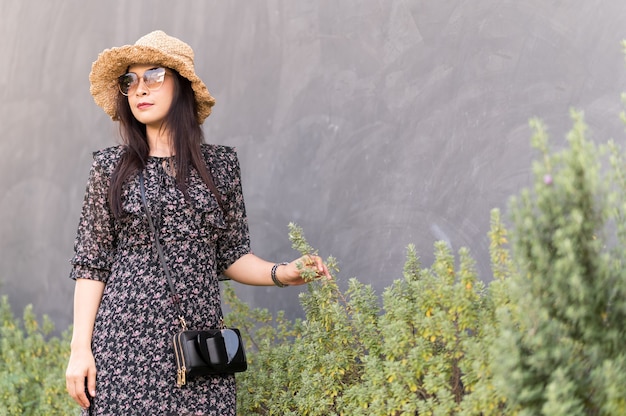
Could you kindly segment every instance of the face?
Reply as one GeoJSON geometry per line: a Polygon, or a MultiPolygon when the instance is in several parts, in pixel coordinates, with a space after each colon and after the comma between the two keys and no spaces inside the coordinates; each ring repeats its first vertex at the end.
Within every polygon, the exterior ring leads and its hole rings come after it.
{"type": "Polygon", "coordinates": [[[134,73],[137,77],[131,76],[125,78],[126,87],[131,86],[128,89],[124,88],[125,95],[127,94],[128,102],[133,115],[140,122],[144,124],[149,128],[160,128],[171,107],[174,95],[174,74],[167,68],[164,73],[156,69],[160,67],[153,65],[142,65],[133,65],[129,67],[128,73],[134,73]]]}

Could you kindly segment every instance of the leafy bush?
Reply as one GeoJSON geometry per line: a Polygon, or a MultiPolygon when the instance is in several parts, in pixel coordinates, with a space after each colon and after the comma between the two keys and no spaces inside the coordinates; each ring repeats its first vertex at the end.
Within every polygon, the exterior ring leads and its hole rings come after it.
{"type": "Polygon", "coordinates": [[[69,332],[65,332],[60,338],[51,335],[55,325],[44,315],[41,325],[36,318],[31,305],[25,308],[22,320],[16,319],[11,310],[7,297],[3,296],[0,301],[0,415],[31,415],[35,416],[64,415],[76,413],[76,407],[65,391],[65,368],[69,355],[69,332]]]}
{"type": "MultiPolygon", "coordinates": [[[[313,281],[301,300],[307,320],[289,325],[280,314],[273,330],[268,334],[269,317],[261,311],[251,311],[235,297],[231,287],[227,287],[224,298],[234,311],[227,316],[230,325],[250,328],[250,316],[258,316],[257,326],[267,332],[249,332],[250,370],[238,376],[240,389],[239,410],[241,415],[323,415],[478,414],[493,415],[502,414],[504,400],[493,387],[487,346],[493,342],[495,306],[507,299],[499,285],[493,297],[478,279],[468,249],[460,249],[458,268],[448,246],[441,242],[435,244],[435,261],[431,268],[422,268],[414,248],[409,246],[403,279],[395,281],[382,295],[382,309],[372,288],[351,278],[345,293],[340,292],[335,281],[313,281]]],[[[506,233],[500,222],[499,213],[492,212],[492,248],[494,268],[505,269],[510,263],[507,252],[502,247],[506,233]]],[[[310,252],[298,227],[291,225],[290,233],[295,248],[304,253],[310,252]]],[[[507,270],[498,278],[503,281],[507,270]]],[[[334,258],[326,262],[334,266],[334,258]]]]}
{"type": "Polygon", "coordinates": [[[533,190],[526,190],[512,202],[512,215],[515,226],[513,245],[518,272],[509,282],[511,302],[499,309],[500,331],[494,350],[495,383],[507,398],[511,410],[519,411],[519,415],[626,415],[626,353],[624,347],[626,339],[626,197],[625,163],[622,152],[613,142],[599,148],[586,138],[586,128],[581,114],[573,112],[574,127],[568,136],[569,148],[551,155],[544,126],[535,119],[532,123],[534,130],[533,145],[541,151],[542,158],[534,163],[535,182],[533,190]],[[603,171],[601,161],[608,156],[608,165],[603,171]]]}

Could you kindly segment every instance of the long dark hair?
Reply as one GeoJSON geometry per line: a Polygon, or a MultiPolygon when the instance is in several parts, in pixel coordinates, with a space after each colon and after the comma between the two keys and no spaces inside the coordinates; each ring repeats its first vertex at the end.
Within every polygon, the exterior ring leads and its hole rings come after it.
{"type": "MultiPolygon", "coordinates": [[[[164,125],[167,129],[173,141],[177,185],[187,199],[187,180],[191,167],[195,168],[215,197],[223,211],[222,200],[202,155],[201,146],[204,141],[204,136],[201,128],[196,119],[197,107],[191,82],[174,71],[170,69],[174,76],[174,97],[169,111],[164,121],[164,125]]],[[[112,174],[109,192],[109,200],[112,212],[115,217],[119,218],[123,215],[122,204],[122,189],[125,182],[134,174],[144,169],[149,155],[149,148],[146,132],[146,126],[138,121],[132,113],[126,97],[118,93],[116,108],[120,123],[119,128],[122,141],[126,148],[112,174]]]]}

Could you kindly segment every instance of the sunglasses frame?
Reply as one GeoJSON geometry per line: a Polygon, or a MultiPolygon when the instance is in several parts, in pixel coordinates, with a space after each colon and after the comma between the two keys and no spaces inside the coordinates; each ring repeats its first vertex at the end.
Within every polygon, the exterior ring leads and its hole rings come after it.
{"type": "MultiPolygon", "coordinates": [[[[158,91],[164,83],[165,77],[168,73],[167,69],[160,67],[156,67],[145,71],[141,78],[142,78],[147,89],[152,92],[158,91]],[[150,87],[156,83],[156,86],[150,87]]],[[[140,78],[135,72],[129,72],[118,77],[118,89],[122,95],[129,96],[139,86],[140,78]],[[123,86],[129,76],[131,80],[125,92],[123,86]]]]}

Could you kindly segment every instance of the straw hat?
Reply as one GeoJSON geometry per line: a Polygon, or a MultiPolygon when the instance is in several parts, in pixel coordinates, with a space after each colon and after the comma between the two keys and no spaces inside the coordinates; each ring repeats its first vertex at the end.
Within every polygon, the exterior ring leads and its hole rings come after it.
{"type": "Polygon", "coordinates": [[[119,120],[116,110],[116,102],[119,92],[117,84],[119,76],[123,75],[129,66],[135,64],[154,64],[173,69],[191,82],[197,106],[197,120],[200,125],[211,114],[211,107],[215,104],[215,100],[210,94],[202,80],[195,74],[194,65],[194,54],[191,47],[177,38],[169,36],[161,30],[149,33],[141,38],[133,45],[127,45],[104,50],[93,64],[89,78],[91,83],[90,90],[95,102],[114,120],[119,120]]]}

